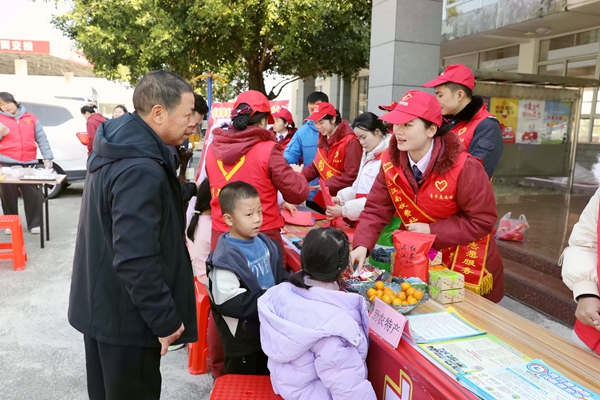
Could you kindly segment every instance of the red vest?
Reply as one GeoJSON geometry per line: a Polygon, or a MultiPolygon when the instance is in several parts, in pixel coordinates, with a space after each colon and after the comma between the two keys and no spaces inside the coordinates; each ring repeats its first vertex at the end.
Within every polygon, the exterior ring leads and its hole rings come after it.
{"type": "Polygon", "coordinates": [[[486,104],[483,104],[482,108],[478,111],[472,119],[468,121],[461,121],[456,124],[452,129],[458,136],[460,140],[464,145],[467,150],[471,144],[475,130],[481,121],[489,117],[495,118],[486,108],[486,104]]]}
{"type": "Polygon", "coordinates": [[[0,114],[0,122],[7,127],[10,131],[0,142],[0,154],[21,162],[26,162],[36,160],[37,144],[35,138],[35,128],[37,119],[35,115],[25,112],[17,119],[0,114]]]}
{"type": "MultiPolygon", "coordinates": [[[[447,172],[438,175],[433,170],[416,193],[400,167],[394,167],[390,160],[389,150],[383,154],[382,163],[390,196],[396,208],[396,215],[404,221],[400,229],[405,229],[404,224],[420,222],[429,223],[448,218],[458,213],[460,209],[456,201],[456,194],[459,178],[469,154],[463,151],[459,156],[455,164],[447,172]]],[[[443,262],[448,268],[461,273],[465,276],[465,287],[479,295],[489,294],[493,287],[493,277],[485,267],[489,248],[490,234],[479,240],[442,250],[443,262]]]]}
{"type": "Polygon", "coordinates": [[[227,232],[229,228],[224,221],[218,200],[218,196],[222,188],[227,184],[234,181],[244,181],[254,186],[259,194],[263,209],[263,223],[260,231],[265,231],[284,227],[284,220],[280,213],[277,201],[277,191],[268,175],[268,165],[272,149],[277,143],[273,141],[264,141],[256,144],[233,165],[224,165],[222,161],[218,160],[215,155],[213,146],[209,147],[206,155],[205,166],[211,189],[211,213],[213,229],[220,232],[227,232]]]}
{"type": "Polygon", "coordinates": [[[357,140],[356,136],[352,134],[347,134],[336,142],[327,150],[323,148],[319,147],[313,161],[322,179],[325,180],[335,176],[339,176],[343,173],[345,155],[348,145],[351,140],[357,140]]]}
{"type": "MultiPolygon", "coordinates": [[[[599,331],[592,327],[584,324],[577,319],[574,326],[574,330],[579,338],[589,347],[594,351],[600,355],[600,331],[599,331]]],[[[597,256],[598,258],[598,276],[600,276],[600,251],[597,256]]],[[[600,234],[600,219],[599,224],[597,230],[599,236],[600,234]]]]}

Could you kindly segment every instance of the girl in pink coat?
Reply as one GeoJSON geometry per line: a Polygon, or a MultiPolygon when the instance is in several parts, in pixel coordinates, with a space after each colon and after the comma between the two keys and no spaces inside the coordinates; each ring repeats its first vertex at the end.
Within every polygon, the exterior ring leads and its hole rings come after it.
{"type": "Polygon", "coordinates": [[[359,295],[340,291],[338,280],[349,264],[349,244],[346,234],[333,228],[323,228],[310,231],[305,238],[301,254],[302,270],[292,276],[289,283],[282,283],[268,290],[258,301],[261,343],[263,350],[268,357],[268,366],[274,391],[287,400],[318,400],[337,399],[371,400],[376,398],[372,385],[367,379],[366,359],[368,348],[368,319],[364,299],[359,295]]]}

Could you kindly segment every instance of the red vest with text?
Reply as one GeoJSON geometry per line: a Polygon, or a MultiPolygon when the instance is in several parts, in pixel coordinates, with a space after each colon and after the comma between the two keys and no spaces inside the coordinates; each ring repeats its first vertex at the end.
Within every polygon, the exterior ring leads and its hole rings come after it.
{"type": "Polygon", "coordinates": [[[343,171],[345,155],[348,144],[351,140],[358,140],[355,135],[347,134],[336,142],[327,150],[325,148],[319,147],[313,161],[320,175],[321,179],[325,180],[335,176],[341,175],[343,171]]]}
{"type": "Polygon", "coordinates": [[[458,136],[460,140],[464,145],[467,150],[468,150],[473,138],[474,132],[477,127],[481,121],[485,119],[490,117],[495,118],[486,108],[486,104],[483,104],[482,108],[478,111],[472,119],[468,121],[461,121],[456,124],[452,129],[458,136]]]}
{"type": "Polygon", "coordinates": [[[25,112],[17,119],[8,116],[0,115],[0,122],[7,127],[10,131],[0,142],[0,154],[4,155],[20,162],[26,162],[36,160],[37,145],[35,139],[35,128],[37,121],[36,115],[25,112]]]}
{"type": "MultiPolygon", "coordinates": [[[[594,351],[600,355],[600,331],[599,331],[592,327],[584,324],[577,319],[574,326],[574,330],[578,337],[589,347],[594,351]]],[[[597,264],[598,272],[598,276],[600,276],[600,252],[598,252],[598,266],[597,264]]],[[[597,230],[599,236],[600,234],[600,219],[597,230]]]]}
{"type": "Polygon", "coordinates": [[[227,232],[229,228],[224,221],[218,200],[218,196],[222,188],[227,184],[234,181],[244,181],[254,186],[258,191],[262,205],[263,223],[261,229],[263,231],[284,227],[284,220],[280,213],[277,201],[277,190],[272,183],[268,173],[268,166],[271,153],[273,148],[277,143],[273,141],[264,141],[256,144],[233,165],[224,165],[222,161],[217,160],[212,146],[208,149],[205,162],[207,175],[210,183],[211,197],[211,213],[213,229],[220,232],[227,232]]]}

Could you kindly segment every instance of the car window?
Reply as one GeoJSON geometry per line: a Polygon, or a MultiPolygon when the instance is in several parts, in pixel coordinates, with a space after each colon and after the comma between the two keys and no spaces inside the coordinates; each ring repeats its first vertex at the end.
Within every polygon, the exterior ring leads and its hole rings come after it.
{"type": "Polygon", "coordinates": [[[22,102],[23,106],[27,109],[27,111],[35,115],[39,120],[43,126],[51,127],[60,125],[74,118],[67,108],[53,105],[34,103],[22,102]]]}

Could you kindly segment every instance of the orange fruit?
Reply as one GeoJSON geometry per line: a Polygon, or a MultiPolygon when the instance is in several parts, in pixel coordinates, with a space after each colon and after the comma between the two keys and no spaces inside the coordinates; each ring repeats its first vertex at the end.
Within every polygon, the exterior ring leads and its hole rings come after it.
{"type": "Polygon", "coordinates": [[[406,294],[408,297],[412,296],[415,291],[415,289],[411,287],[407,290],[406,289],[406,294]]]}
{"type": "Polygon", "coordinates": [[[423,291],[419,290],[415,290],[413,294],[413,297],[418,300],[420,300],[422,299],[424,294],[423,291]]]}
{"type": "Polygon", "coordinates": [[[418,300],[411,296],[409,296],[407,300],[408,305],[413,305],[418,303],[418,300]]]}
{"type": "Polygon", "coordinates": [[[392,302],[392,300],[390,296],[386,294],[384,295],[383,295],[381,299],[384,303],[389,304],[393,303],[392,302]]]}
{"type": "Polygon", "coordinates": [[[407,297],[405,292],[401,291],[400,291],[396,293],[396,295],[399,299],[403,301],[406,300],[407,297]]]}
{"type": "Polygon", "coordinates": [[[395,295],[395,293],[392,289],[388,288],[384,288],[383,291],[383,293],[391,296],[395,295]]]}
{"type": "Polygon", "coordinates": [[[376,289],[372,288],[371,288],[367,290],[366,294],[368,298],[372,298],[371,297],[376,295],[376,289]]]}
{"type": "Polygon", "coordinates": [[[383,290],[385,286],[384,282],[380,281],[376,281],[378,282],[375,282],[374,286],[376,290],[383,290]]]}
{"type": "Polygon", "coordinates": [[[392,300],[392,304],[395,306],[400,306],[402,302],[399,298],[395,298],[392,300]]]}
{"type": "Polygon", "coordinates": [[[410,287],[411,289],[411,284],[408,282],[403,282],[401,285],[401,287],[402,291],[406,292],[410,287]]]}
{"type": "Polygon", "coordinates": [[[376,295],[378,298],[382,298],[383,294],[383,291],[382,290],[378,290],[376,291],[376,295]]]}
{"type": "Polygon", "coordinates": [[[377,297],[378,296],[374,295],[370,297],[369,298],[370,301],[374,301],[377,297]]]}
{"type": "Polygon", "coordinates": [[[401,304],[402,306],[406,306],[409,305],[407,301],[402,301],[401,304]]]}

